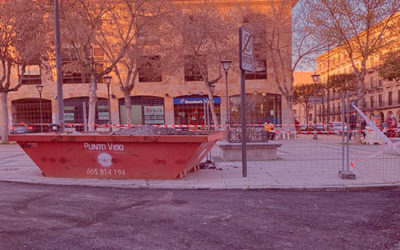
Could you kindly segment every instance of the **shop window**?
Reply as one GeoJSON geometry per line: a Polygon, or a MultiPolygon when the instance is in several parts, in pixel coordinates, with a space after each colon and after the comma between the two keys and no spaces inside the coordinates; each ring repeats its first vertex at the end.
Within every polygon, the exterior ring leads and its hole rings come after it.
{"type": "Polygon", "coordinates": [[[184,67],[185,81],[204,81],[203,74],[207,74],[208,70],[207,63],[207,58],[205,55],[191,56],[187,55],[186,57],[185,55],[185,65],[184,67]]]}
{"type": "MultiPolygon", "coordinates": [[[[89,98],[87,97],[75,97],[77,98],[64,99],[64,117],[65,123],[74,124],[75,129],[78,131],[83,131],[84,127],[83,124],[84,120],[84,110],[83,105],[85,105],[86,113],[86,119],[88,116],[89,104],[88,106],[89,98]]],[[[108,109],[108,100],[104,98],[98,98],[96,103],[95,118],[95,124],[108,124],[110,116],[108,109]]]]}
{"type": "MultiPolygon", "coordinates": [[[[281,95],[273,94],[246,94],[246,119],[248,123],[253,124],[263,124],[266,122],[271,122],[275,124],[281,124],[282,120],[281,103],[281,95]]],[[[240,124],[240,118],[241,106],[240,95],[230,97],[230,110],[231,124],[240,124]]]]}
{"type": "Polygon", "coordinates": [[[27,85],[40,85],[41,83],[41,70],[39,65],[26,65],[23,73],[22,66],[19,66],[19,76],[22,82],[22,84],[27,85]]]}
{"type": "Polygon", "coordinates": [[[140,61],[141,61],[140,67],[138,69],[139,78],[139,82],[160,82],[162,81],[161,62],[161,57],[159,56],[142,56],[140,61]]]}
{"type": "MultiPolygon", "coordinates": [[[[174,98],[174,115],[175,123],[181,125],[201,125],[214,124],[211,112],[208,105],[209,101],[208,96],[183,96],[174,98]]],[[[214,96],[214,106],[218,122],[221,121],[220,112],[220,108],[221,98],[214,96]]]]}
{"type": "MultiPolygon", "coordinates": [[[[132,124],[147,125],[159,125],[164,124],[164,100],[163,98],[147,96],[136,96],[131,98],[131,110],[132,124]]],[[[120,120],[122,124],[126,124],[126,116],[125,99],[121,98],[119,101],[120,113],[120,120]]]]}

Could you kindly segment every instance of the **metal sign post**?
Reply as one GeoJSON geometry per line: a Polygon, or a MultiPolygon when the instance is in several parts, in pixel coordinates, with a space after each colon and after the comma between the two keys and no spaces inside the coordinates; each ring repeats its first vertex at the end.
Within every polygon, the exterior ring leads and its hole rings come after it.
{"type": "Polygon", "coordinates": [[[247,151],[246,146],[247,148],[246,141],[247,138],[246,133],[246,108],[245,85],[245,71],[249,71],[254,72],[253,45],[253,37],[251,32],[243,27],[239,27],[239,52],[241,75],[241,126],[242,158],[242,176],[247,178],[247,151]]]}
{"type": "Polygon", "coordinates": [[[61,55],[61,49],[59,21],[59,9],[58,0],[54,0],[55,21],[54,26],[55,24],[55,46],[56,60],[57,82],[57,102],[58,120],[58,124],[60,124],[60,131],[64,131],[65,127],[64,122],[64,105],[63,101],[62,74],[62,69],[61,62],[62,64],[61,55]]]}

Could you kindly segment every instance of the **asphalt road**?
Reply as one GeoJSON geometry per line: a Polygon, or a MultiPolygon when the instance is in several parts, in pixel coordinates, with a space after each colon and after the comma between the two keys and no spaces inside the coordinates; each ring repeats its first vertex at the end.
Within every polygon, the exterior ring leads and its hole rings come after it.
{"type": "Polygon", "coordinates": [[[359,249],[400,249],[400,189],[348,192],[302,191],[267,191],[157,190],[142,190],[20,184],[0,182],[0,249],[170,249],[359,249]]]}

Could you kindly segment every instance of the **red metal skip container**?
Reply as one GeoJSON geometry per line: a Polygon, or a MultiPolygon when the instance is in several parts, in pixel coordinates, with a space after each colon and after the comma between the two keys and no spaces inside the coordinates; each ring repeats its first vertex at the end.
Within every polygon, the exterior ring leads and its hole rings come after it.
{"type": "Polygon", "coordinates": [[[9,139],[18,143],[21,147],[42,171],[45,176],[52,177],[87,178],[148,179],[173,179],[183,176],[192,169],[196,169],[202,160],[220,138],[224,137],[224,132],[211,132],[206,135],[165,135],[143,136],[97,135],[34,134],[16,135],[10,135],[9,139]]]}

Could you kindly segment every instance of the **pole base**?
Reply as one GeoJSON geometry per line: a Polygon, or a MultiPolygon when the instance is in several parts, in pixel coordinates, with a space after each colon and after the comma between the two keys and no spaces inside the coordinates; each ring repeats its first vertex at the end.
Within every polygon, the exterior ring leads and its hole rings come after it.
{"type": "Polygon", "coordinates": [[[346,171],[340,170],[339,173],[339,177],[342,179],[349,179],[353,180],[357,178],[356,177],[355,173],[348,171],[344,170],[346,171]]]}

